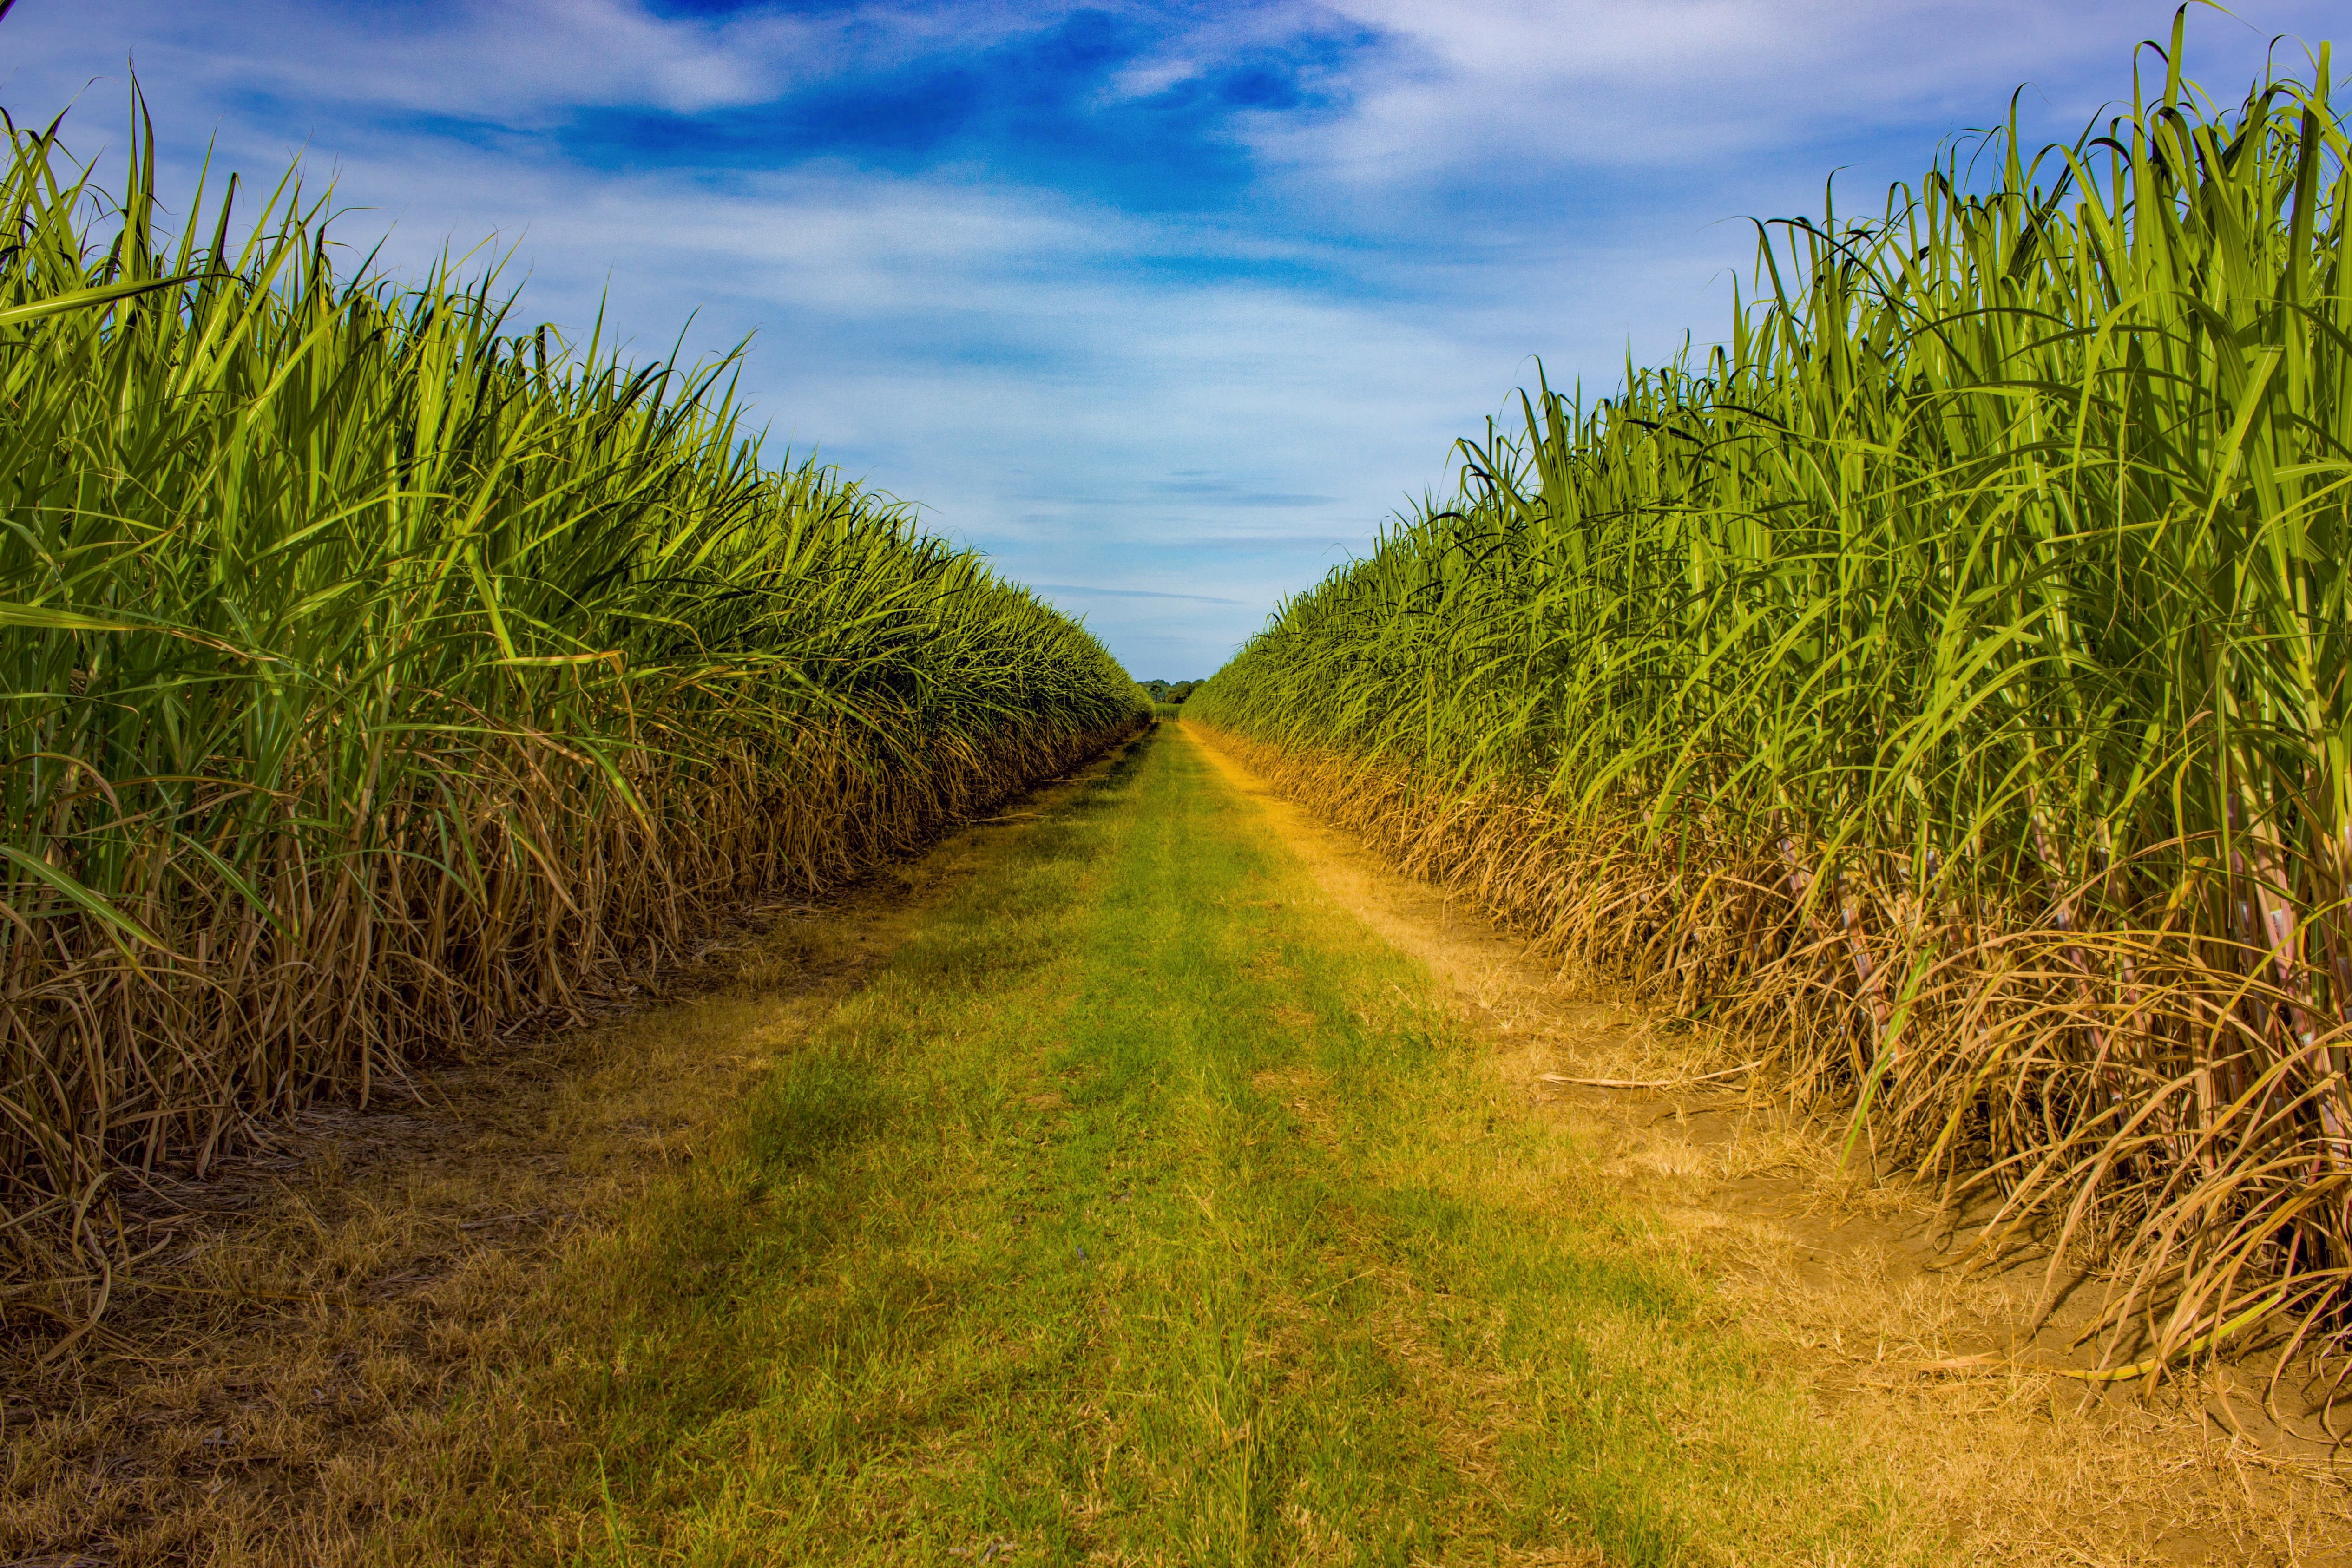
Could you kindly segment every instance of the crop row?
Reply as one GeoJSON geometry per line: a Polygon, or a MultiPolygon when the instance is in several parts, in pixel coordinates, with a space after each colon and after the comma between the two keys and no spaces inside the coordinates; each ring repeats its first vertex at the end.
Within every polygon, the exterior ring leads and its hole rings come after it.
{"type": "Polygon", "coordinates": [[[236,183],[160,233],[151,131],[137,123],[120,192],[105,197],[47,132],[13,129],[0,202],[0,1314],[88,1322],[129,1257],[115,1196],[162,1167],[205,1169],[257,1116],[288,1112],[321,1092],[363,1096],[427,1051],[476,1043],[530,1019],[578,1015],[594,994],[674,956],[710,912],[772,892],[835,883],[953,818],[1082,757],[1146,713],[1134,685],[1086,631],[914,526],[905,508],[810,462],[772,464],[740,426],[727,361],[686,371],[509,324],[494,280],[439,270],[409,286],[336,267],[321,213],[289,178],[231,237],[236,183]]]}
{"type": "Polygon", "coordinates": [[[1622,977],[1759,1055],[1801,1094],[1852,1109],[1850,1145],[1935,1177],[1988,1249],[2025,1239],[2105,1261],[2110,1356],[2156,1365],[2273,1324],[2291,1335],[2341,1333],[2352,1289],[2352,188],[2322,51],[2308,86],[2277,81],[2221,108],[2181,78],[2178,33],[2127,111],[2031,157],[2010,129],[1954,149],[1874,217],[1764,225],[1754,296],[1738,303],[1721,347],[1630,376],[1613,397],[1528,394],[1522,428],[1461,444],[1459,493],[1400,522],[1371,554],[1292,601],[1186,710],[1255,743],[1292,779],[1428,873],[1474,886],[1569,956],[1622,977]]]}

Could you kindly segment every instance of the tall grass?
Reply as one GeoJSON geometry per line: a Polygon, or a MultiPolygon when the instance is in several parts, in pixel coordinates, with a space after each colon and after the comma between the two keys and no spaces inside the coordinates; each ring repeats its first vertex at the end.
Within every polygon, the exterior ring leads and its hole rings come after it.
{"type": "Polygon", "coordinates": [[[1759,1040],[1799,1091],[1852,1105],[1855,1142],[1995,1205],[1988,1246],[2025,1235],[2108,1260],[2110,1355],[2145,1369],[2273,1323],[2298,1336],[2341,1333],[2352,1298],[2352,921],[2345,901],[2352,866],[2352,185],[2323,49],[2310,84],[2272,81],[2225,110],[2181,78],[2177,27],[2158,83],[2074,143],[2028,155],[2011,128],[1951,152],[1871,221],[1789,221],[1760,229],[1757,294],[1736,306],[1723,347],[1630,376],[1615,396],[1526,395],[1523,429],[1462,444],[1459,494],[1400,523],[1370,555],[1297,598],[1189,705],[1192,715],[1276,749],[1286,768],[1428,872],[1462,880],[1546,932],[1558,950],[1632,977],[1678,1009],[1759,1040]]]}
{"type": "Polygon", "coordinates": [[[1092,636],[965,554],[919,534],[902,507],[809,462],[772,465],[740,425],[727,364],[635,366],[594,339],[577,350],[548,327],[517,331],[491,282],[440,271],[411,287],[338,266],[320,213],[289,179],[232,237],[231,197],[194,202],[162,233],[150,128],[140,121],[118,194],[105,196],[47,132],[11,127],[0,206],[0,1313],[91,1314],[126,1256],[109,1203],[139,1173],[172,1162],[203,1170],[241,1127],[325,1092],[363,1095],[424,1051],[482,1040],[522,1019],[579,1010],[588,994],[674,954],[700,914],[771,890],[833,883],[1143,720],[1141,696],[1092,636]]]}

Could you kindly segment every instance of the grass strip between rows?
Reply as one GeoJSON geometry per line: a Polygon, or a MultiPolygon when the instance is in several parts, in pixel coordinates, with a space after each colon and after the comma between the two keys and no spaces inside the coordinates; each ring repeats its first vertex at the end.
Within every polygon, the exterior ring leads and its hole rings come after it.
{"type": "Polygon", "coordinates": [[[1321,899],[1190,740],[1165,726],[1072,806],[1031,827],[778,1071],[748,1108],[735,1149],[679,1178],[624,1236],[574,1260],[564,1350],[534,1398],[564,1402],[579,1441],[567,1456],[446,1487],[390,1546],[404,1561],[566,1555],[604,1563],[945,1562],[1017,1553],[1020,1563],[1793,1562],[1906,1560],[1913,1551],[1885,1487],[1825,1434],[1693,1286],[1659,1229],[1611,1197],[1571,1136],[1536,1119],[1433,996],[1427,975],[1321,899]]]}

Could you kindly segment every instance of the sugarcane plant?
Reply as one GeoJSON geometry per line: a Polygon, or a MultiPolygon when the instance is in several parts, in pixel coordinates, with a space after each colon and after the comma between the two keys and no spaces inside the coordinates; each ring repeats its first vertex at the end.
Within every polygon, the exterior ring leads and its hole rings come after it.
{"type": "Polygon", "coordinates": [[[1133,684],[1085,629],[916,527],[907,507],[811,460],[775,459],[748,427],[733,387],[740,355],[687,367],[517,324],[496,272],[437,266],[412,283],[337,259],[320,197],[290,173],[240,219],[237,185],[199,179],[172,233],[162,225],[152,129],[141,108],[114,190],[67,156],[59,127],[8,127],[0,235],[0,1312],[15,1322],[89,1322],[136,1249],[114,1197],[157,1169],[204,1172],[247,1127],[325,1092],[363,1097],[427,1052],[463,1048],[530,1019],[579,1014],[585,994],[670,958],[711,912],[781,889],[832,884],[1144,720],[1133,684]]]}
{"type": "Polygon", "coordinates": [[[1459,453],[1457,490],[1399,520],[1371,554],[1297,597],[1189,704],[1429,872],[1473,885],[1567,956],[1633,981],[1848,1118],[1847,1152],[1937,1179],[1988,1253],[2028,1234],[2107,1271],[2105,1372],[2152,1374],[2273,1328],[2283,1352],[2346,1333],[2352,1300],[2352,235],[2346,134],[2320,47],[2307,81],[2272,79],[2225,109],[2182,76],[2179,27],[2126,110],[2035,154],[2007,127],[1952,147],[1866,222],[1825,215],[1759,225],[1757,275],[1718,346],[1627,375],[1605,399],[1538,387],[1459,453]]]}

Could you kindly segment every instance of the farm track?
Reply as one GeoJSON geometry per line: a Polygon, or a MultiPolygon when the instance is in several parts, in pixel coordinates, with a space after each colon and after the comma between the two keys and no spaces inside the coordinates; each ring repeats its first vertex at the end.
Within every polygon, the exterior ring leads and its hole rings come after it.
{"type": "Polygon", "coordinates": [[[15,1414],[0,1559],[215,1562],[1402,1563],[2345,1562],[2345,1495],[2308,1451],[2231,1445],[2195,1407],[2092,1406],[2034,1373],[1916,1370],[1990,1343],[2008,1298],[2000,1280],[1961,1285],[1923,1267],[1902,1198],[1831,1181],[1809,1132],[1728,1097],[1558,1090],[1538,1074],[1654,1076],[1662,1048],[1636,1010],[1561,990],[1504,934],[1380,867],[1175,725],[832,911],[785,911],[661,1007],[449,1081],[443,1108],[326,1125],[246,1181],[250,1214],[208,1222],[176,1302],[152,1298],[60,1375],[36,1425],[15,1414]]]}

